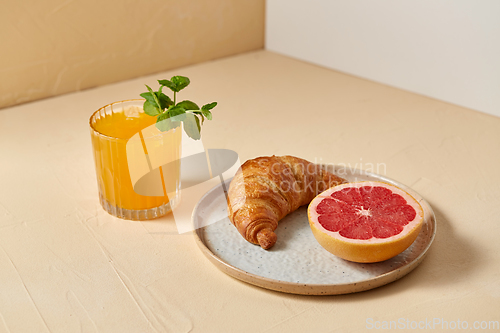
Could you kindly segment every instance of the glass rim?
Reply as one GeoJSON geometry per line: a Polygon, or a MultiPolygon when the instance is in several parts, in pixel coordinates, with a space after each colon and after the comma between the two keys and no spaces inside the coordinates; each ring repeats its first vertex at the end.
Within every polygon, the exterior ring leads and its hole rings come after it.
{"type": "MultiPolygon", "coordinates": [[[[117,101],[107,104],[94,111],[89,119],[89,124],[90,128],[95,134],[106,138],[110,140],[121,141],[128,141],[129,139],[120,138],[108,135],[101,132],[96,129],[92,123],[92,121],[97,114],[102,110],[108,107],[110,107],[116,104],[120,104],[130,102],[143,102],[147,99],[126,99],[128,100],[117,101]]],[[[160,132],[159,133],[159,134],[151,136],[145,137],[148,138],[153,138],[161,136],[163,132],[160,132]]],[[[175,131],[177,128],[172,129],[175,131]]],[[[169,132],[171,131],[166,131],[168,132],[164,132],[165,133],[169,132]]],[[[179,128],[181,127],[180,125],[179,128]]]]}

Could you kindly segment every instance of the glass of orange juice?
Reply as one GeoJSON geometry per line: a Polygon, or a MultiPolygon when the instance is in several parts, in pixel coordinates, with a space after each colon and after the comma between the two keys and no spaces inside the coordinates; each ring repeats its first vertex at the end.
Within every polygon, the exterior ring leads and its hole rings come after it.
{"type": "Polygon", "coordinates": [[[180,166],[182,125],[167,132],[160,132],[155,125],[156,117],[152,117],[144,113],[143,106],[144,100],[139,99],[116,102],[105,106],[96,111],[90,118],[90,128],[98,186],[100,203],[105,210],[112,215],[120,218],[134,220],[147,220],[159,217],[169,213],[180,201],[180,166]]]}

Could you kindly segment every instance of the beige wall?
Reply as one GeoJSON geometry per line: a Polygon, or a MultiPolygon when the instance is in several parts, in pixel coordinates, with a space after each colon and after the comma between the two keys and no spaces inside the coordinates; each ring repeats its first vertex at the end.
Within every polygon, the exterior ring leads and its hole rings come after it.
{"type": "Polygon", "coordinates": [[[252,50],[264,48],[264,22],[265,0],[64,0],[20,0],[3,2],[0,14],[0,108],[12,105],[101,85],[252,50]]]}

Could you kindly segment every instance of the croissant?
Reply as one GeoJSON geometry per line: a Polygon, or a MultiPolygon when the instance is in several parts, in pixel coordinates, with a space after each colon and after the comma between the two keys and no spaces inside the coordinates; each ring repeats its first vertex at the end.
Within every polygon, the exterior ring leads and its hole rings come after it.
{"type": "Polygon", "coordinates": [[[346,182],[345,180],[323,169],[318,165],[293,156],[283,156],[279,157],[274,155],[270,157],[259,157],[245,162],[238,171],[230,184],[228,192],[228,215],[230,220],[244,238],[251,243],[258,244],[265,249],[269,249],[276,243],[277,237],[274,231],[278,225],[278,221],[301,206],[307,204],[318,194],[333,186],[346,182]]]}

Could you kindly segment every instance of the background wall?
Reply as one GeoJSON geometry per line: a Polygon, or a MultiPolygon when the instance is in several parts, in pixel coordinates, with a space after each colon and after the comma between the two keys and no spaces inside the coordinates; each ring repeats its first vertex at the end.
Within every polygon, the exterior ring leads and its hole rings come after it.
{"type": "Polygon", "coordinates": [[[264,0],[146,0],[22,0],[18,1],[3,1],[0,13],[0,108],[33,100],[101,85],[252,50],[264,48],[264,0]]]}
{"type": "Polygon", "coordinates": [[[500,116],[500,0],[427,0],[411,1],[389,0],[268,0],[266,4],[266,49],[279,53],[414,92],[491,114],[500,116]]]}

